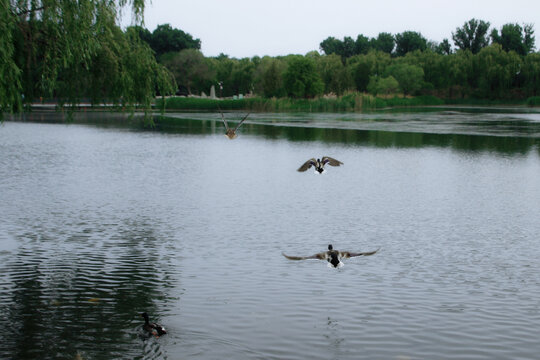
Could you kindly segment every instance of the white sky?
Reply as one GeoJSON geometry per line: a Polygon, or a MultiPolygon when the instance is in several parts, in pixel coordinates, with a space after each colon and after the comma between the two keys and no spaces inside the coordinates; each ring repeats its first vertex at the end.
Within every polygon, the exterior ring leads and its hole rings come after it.
{"type": "Polygon", "coordinates": [[[340,39],[348,35],[355,39],[359,33],[374,38],[379,32],[399,33],[410,30],[420,32],[425,38],[439,42],[447,37],[452,45],[451,33],[471,18],[480,19],[491,23],[491,28],[498,28],[507,23],[534,23],[537,48],[540,43],[539,25],[540,21],[540,0],[355,0],[272,0],[268,1],[248,0],[150,0],[145,9],[145,27],[152,31],[159,25],[167,23],[188,33],[201,40],[204,56],[216,56],[223,53],[235,58],[270,55],[304,54],[313,50],[319,50],[319,43],[331,35],[340,39]]]}

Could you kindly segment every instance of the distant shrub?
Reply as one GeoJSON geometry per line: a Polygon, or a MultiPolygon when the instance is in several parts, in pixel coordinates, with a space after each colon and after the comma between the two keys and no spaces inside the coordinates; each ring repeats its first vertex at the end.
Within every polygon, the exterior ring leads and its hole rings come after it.
{"type": "MultiPolygon", "coordinates": [[[[392,106],[420,106],[441,105],[445,103],[442,100],[433,96],[423,96],[407,98],[400,97],[386,98],[385,99],[368,94],[358,93],[350,93],[343,96],[335,98],[324,98],[320,97],[312,99],[274,98],[262,98],[226,99],[220,100],[212,99],[177,97],[173,97],[165,99],[165,110],[199,110],[204,111],[235,110],[242,110],[264,112],[350,112],[381,108],[392,106]]],[[[163,99],[157,99],[155,107],[161,109],[163,108],[163,99]]]]}
{"type": "Polygon", "coordinates": [[[526,101],[526,105],[531,106],[540,106],[540,96],[532,96],[534,97],[529,97],[526,101]]]}

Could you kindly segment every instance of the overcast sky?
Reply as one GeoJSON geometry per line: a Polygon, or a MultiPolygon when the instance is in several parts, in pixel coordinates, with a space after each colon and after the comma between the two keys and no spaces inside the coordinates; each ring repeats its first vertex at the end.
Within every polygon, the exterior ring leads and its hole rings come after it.
{"type": "MultiPolygon", "coordinates": [[[[188,33],[201,40],[204,56],[216,56],[223,53],[235,58],[270,55],[304,54],[313,50],[319,50],[320,42],[330,36],[341,39],[346,35],[355,39],[359,33],[371,38],[381,32],[398,33],[410,30],[420,32],[425,38],[439,42],[448,37],[452,45],[451,33],[469,19],[474,18],[490,22],[491,26],[499,29],[505,23],[533,23],[537,33],[540,20],[540,0],[405,0],[272,0],[268,1],[248,0],[151,0],[145,11],[145,27],[152,31],[159,25],[167,23],[188,33]]],[[[540,42],[540,35],[536,33],[537,49],[540,42]]]]}

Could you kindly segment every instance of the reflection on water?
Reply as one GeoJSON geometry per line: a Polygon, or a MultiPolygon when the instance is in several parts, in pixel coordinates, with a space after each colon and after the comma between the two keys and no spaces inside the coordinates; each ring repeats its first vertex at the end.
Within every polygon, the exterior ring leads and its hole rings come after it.
{"type": "MultiPolygon", "coordinates": [[[[142,343],[138,338],[140,318],[140,311],[146,310],[154,314],[158,313],[156,305],[167,301],[163,289],[171,286],[167,275],[170,271],[168,262],[156,250],[158,240],[152,232],[150,224],[127,224],[116,229],[117,235],[103,240],[89,228],[62,241],[42,235],[41,229],[27,229],[26,233],[15,235],[20,246],[2,263],[2,273],[7,276],[1,293],[2,313],[6,322],[12,324],[5,335],[0,351],[2,358],[29,359],[42,359],[75,358],[77,353],[85,358],[140,358],[142,343]]],[[[146,350],[155,355],[160,353],[159,343],[154,342],[154,348],[146,350]]]]}
{"type": "MultiPolygon", "coordinates": [[[[483,112],[473,108],[464,112],[430,109],[420,112],[386,112],[366,114],[251,114],[244,124],[242,133],[261,136],[271,139],[285,139],[291,141],[320,141],[328,143],[342,143],[382,147],[420,148],[426,146],[450,147],[461,150],[494,151],[505,153],[525,153],[540,144],[540,112],[517,113],[483,112]]],[[[160,130],[196,134],[212,134],[223,131],[218,114],[204,113],[177,113],[155,118],[160,130]]]]}
{"type": "Polygon", "coordinates": [[[116,120],[94,114],[78,114],[74,124],[48,124],[55,116],[44,114],[43,123],[7,122],[0,125],[0,312],[7,326],[0,327],[0,359],[306,359],[454,359],[535,358],[540,351],[537,335],[540,328],[539,232],[540,196],[537,113],[479,113],[478,123],[522,117],[520,129],[485,129],[486,125],[466,125],[471,133],[466,133],[456,119],[467,115],[426,112],[426,132],[417,131],[420,114],[400,114],[350,115],[252,115],[235,141],[225,139],[219,114],[176,114],[183,119],[156,119],[159,131],[142,131],[136,119],[119,126],[116,120]],[[381,247],[377,255],[349,259],[342,269],[330,269],[320,261],[289,262],[280,253],[309,254],[325,250],[329,242],[343,250],[366,251],[381,247]],[[329,169],[326,177],[295,171],[307,157],[332,155],[344,162],[344,166],[329,169]],[[158,339],[142,336],[142,310],[167,328],[168,334],[158,339]],[[344,118],[330,124],[324,117],[344,118]],[[434,115],[453,119],[433,120],[434,115]]]}

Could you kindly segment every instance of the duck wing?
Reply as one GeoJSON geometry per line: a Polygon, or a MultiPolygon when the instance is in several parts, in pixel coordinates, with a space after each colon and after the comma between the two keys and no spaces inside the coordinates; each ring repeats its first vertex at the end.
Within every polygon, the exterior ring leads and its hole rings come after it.
{"type": "Polygon", "coordinates": [[[283,253],[281,254],[288,259],[293,260],[299,260],[314,259],[318,259],[323,260],[327,258],[327,253],[326,252],[320,253],[310,256],[289,256],[283,253]]]}
{"type": "Polygon", "coordinates": [[[300,172],[304,172],[307,170],[312,166],[316,166],[316,159],[314,158],[312,158],[310,159],[304,163],[301,167],[296,170],[300,172]]]}
{"type": "Polygon", "coordinates": [[[167,333],[166,329],[162,326],[162,325],[155,323],[152,324],[153,329],[158,333],[156,334],[160,336],[167,333]]]}
{"type": "Polygon", "coordinates": [[[353,253],[355,252],[342,251],[340,252],[340,256],[343,258],[347,258],[359,256],[369,256],[374,254],[377,253],[380,248],[376,250],[369,252],[363,252],[353,253]]]}
{"type": "Polygon", "coordinates": [[[338,166],[343,165],[343,163],[333,158],[327,156],[323,156],[325,157],[322,157],[321,161],[324,165],[328,164],[332,166],[338,166]]]}
{"type": "Polygon", "coordinates": [[[247,113],[244,117],[236,126],[233,131],[236,131],[246,119],[250,114],[251,113],[247,113]]]}
{"type": "Polygon", "coordinates": [[[229,131],[229,127],[227,122],[225,118],[223,113],[219,107],[218,105],[218,108],[220,112],[222,119],[223,122],[225,126],[227,132],[229,131]]]}

